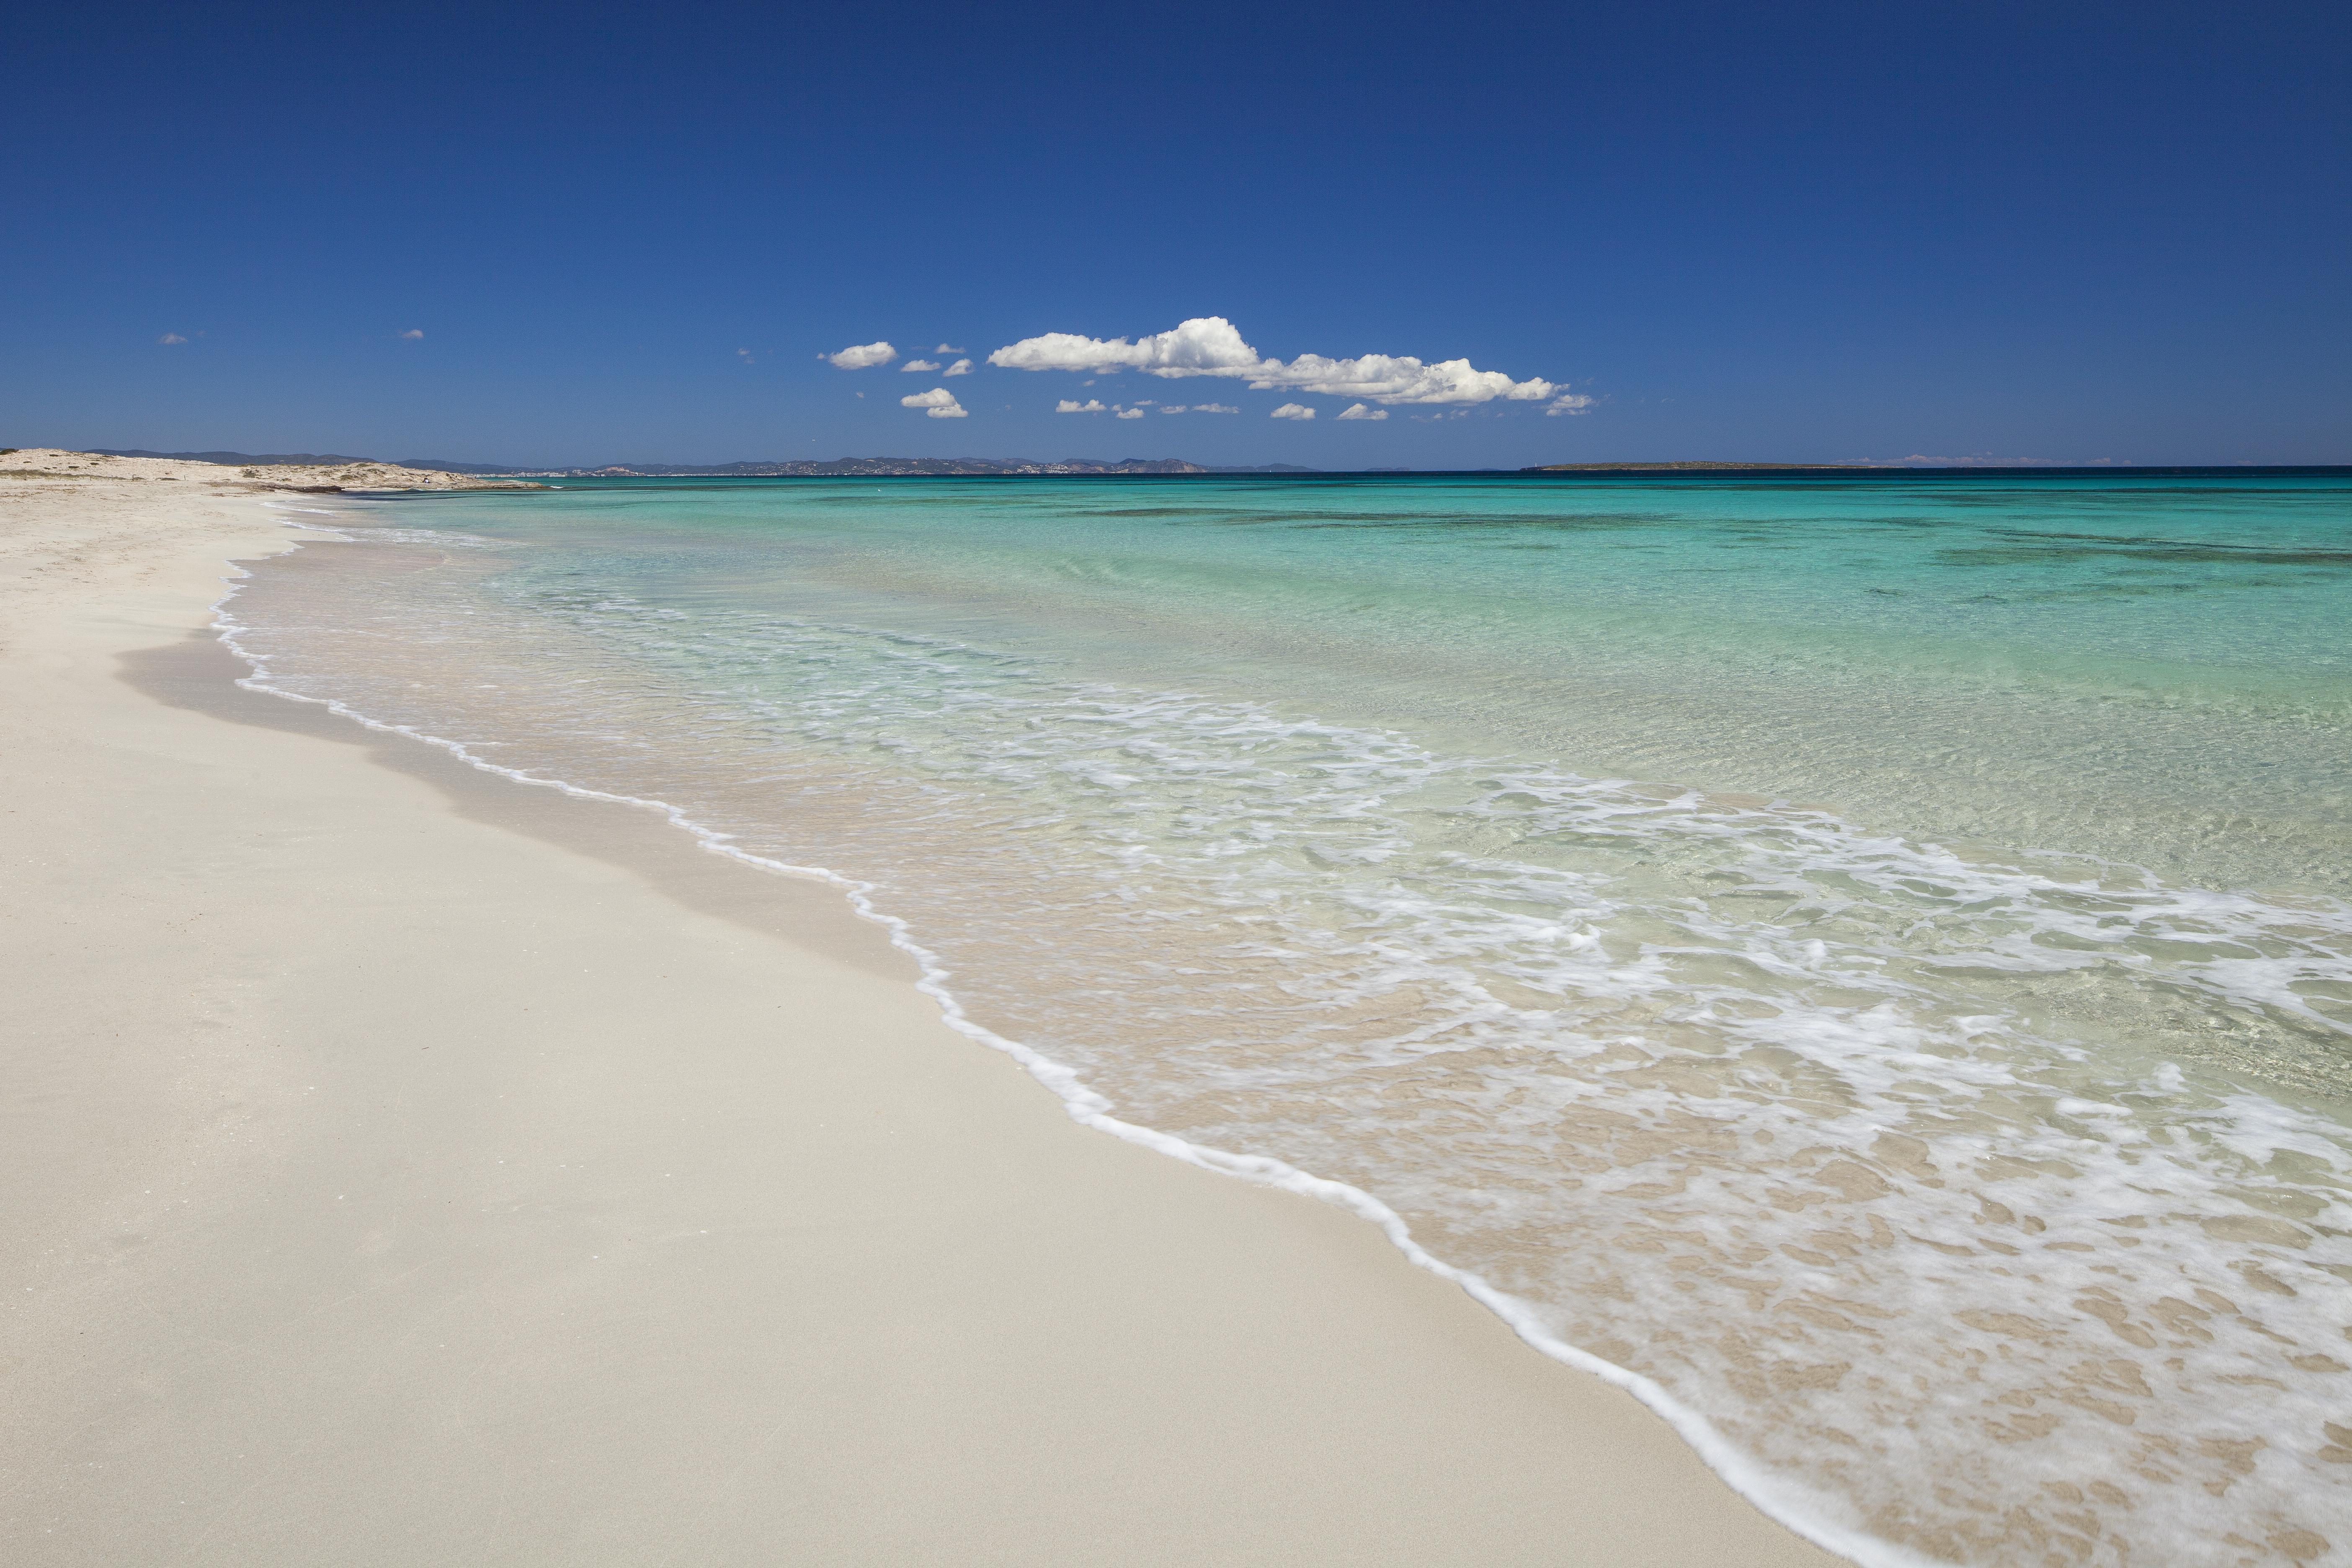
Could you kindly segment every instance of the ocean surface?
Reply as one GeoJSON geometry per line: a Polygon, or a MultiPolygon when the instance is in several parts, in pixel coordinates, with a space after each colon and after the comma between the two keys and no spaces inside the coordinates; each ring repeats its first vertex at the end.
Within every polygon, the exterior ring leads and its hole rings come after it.
{"type": "Polygon", "coordinates": [[[2227,471],[2016,475],[625,480],[394,500],[303,498],[304,549],[258,566],[224,612],[261,683],[458,747],[486,766],[663,805],[719,847],[842,879],[919,954],[959,1027],[1017,1052],[1082,1115],[1173,1150],[1353,1202],[1559,1357],[1604,1370],[1668,1413],[1727,1479],[1818,1539],[1875,1563],[2284,1564],[2352,1556],[2352,474],[2227,471]]]}

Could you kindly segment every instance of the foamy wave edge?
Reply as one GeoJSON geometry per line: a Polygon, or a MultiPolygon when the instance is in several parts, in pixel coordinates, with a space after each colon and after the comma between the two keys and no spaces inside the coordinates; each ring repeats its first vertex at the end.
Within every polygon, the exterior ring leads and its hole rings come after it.
{"type": "MultiPolygon", "coordinates": [[[[495,763],[454,741],[407,726],[378,721],[336,700],[310,696],[271,685],[267,666],[237,639],[249,629],[229,609],[249,574],[231,563],[237,574],[209,608],[218,640],[255,672],[235,682],[244,689],[323,709],[376,732],[394,734],[443,750],[473,768],[524,784],[659,813],[707,850],[769,872],[822,881],[842,891],[855,914],[886,929],[892,943],[918,963],[917,989],[938,1003],[948,1027],[1012,1058],[1060,1100],[1066,1113],[1077,1123],[1209,1171],[1332,1204],[1374,1225],[1411,1263],[1454,1284],[1502,1320],[1532,1350],[1626,1392],[1669,1425],[1718,1479],[1767,1517],[1815,1545],[1868,1568],[1949,1568],[1946,1564],[1828,1517],[1845,1510],[1842,1501],[1764,1468],[1731,1444],[1704,1416],[1676,1401],[1658,1384],[1563,1341],[1545,1328],[1530,1306],[1471,1271],[1445,1262],[1419,1245],[1401,1215],[1364,1190],[1266,1156],[1242,1154],[1198,1143],[1113,1116],[1109,1100],[1086,1084],[1075,1068],[972,1021],[946,983],[952,973],[937,955],[914,940],[908,921],[877,908],[871,900],[872,885],[822,867],[798,865],[750,853],[666,802],[599,791],[495,763]]],[[[286,527],[341,537],[334,526],[288,519],[286,527]]],[[[336,514],[263,502],[271,510],[336,514]]],[[[299,540],[280,554],[300,550],[299,540]]]]}

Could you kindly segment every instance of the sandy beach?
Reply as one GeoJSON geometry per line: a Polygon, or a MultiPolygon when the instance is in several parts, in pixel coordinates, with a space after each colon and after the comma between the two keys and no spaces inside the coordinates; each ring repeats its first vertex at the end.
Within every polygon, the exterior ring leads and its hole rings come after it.
{"type": "Polygon", "coordinates": [[[1014,1064],[945,1028],[908,960],[827,887],[766,875],[707,853],[653,814],[513,784],[425,746],[232,684],[244,668],[206,629],[230,565],[291,546],[268,487],[475,483],[448,476],[250,470],[23,452],[0,459],[5,906],[5,1342],[0,1521],[16,1563],[824,1563],[1789,1564],[1837,1562],[1759,1514],[1629,1395],[1539,1356],[1454,1286],[1413,1268],[1370,1226],[1334,1207],[1206,1173],[1080,1127],[1014,1064]]]}

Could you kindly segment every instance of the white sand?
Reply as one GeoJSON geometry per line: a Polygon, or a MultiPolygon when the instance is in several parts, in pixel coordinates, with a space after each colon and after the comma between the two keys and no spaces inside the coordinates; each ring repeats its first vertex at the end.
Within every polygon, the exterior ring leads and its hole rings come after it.
{"type": "Polygon", "coordinates": [[[51,479],[0,474],[0,843],[11,893],[0,910],[5,1099],[0,1099],[0,1534],[10,1563],[1340,1563],[1770,1564],[1832,1562],[1742,1503],[1632,1399],[1527,1350],[1494,1318],[1339,1210],[1212,1175],[1080,1128],[1009,1061],[947,1031],[898,954],[827,891],[721,861],[648,815],[518,786],[301,706],[236,690],[228,656],[199,633],[226,559],[283,549],[286,538],[233,469],[92,479],[43,454],[51,479]]]}
{"type": "Polygon", "coordinates": [[[332,465],[262,465],[239,468],[178,459],[126,458],[52,448],[16,448],[0,454],[0,480],[19,488],[28,478],[92,481],[106,489],[117,484],[170,482],[215,487],[235,479],[252,490],[291,489],[343,490],[544,489],[549,487],[536,482],[471,476],[363,460],[332,465]]]}

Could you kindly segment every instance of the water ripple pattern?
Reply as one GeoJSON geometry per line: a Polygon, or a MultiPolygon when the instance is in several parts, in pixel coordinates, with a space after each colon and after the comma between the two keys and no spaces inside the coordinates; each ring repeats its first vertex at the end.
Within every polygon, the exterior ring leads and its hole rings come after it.
{"type": "MultiPolygon", "coordinates": [[[[2314,1563],[2352,1544],[2352,1135],[2342,1114],[2352,1026],[2352,908],[2319,876],[2238,883],[2206,875],[2213,843],[2151,809],[2145,861],[2113,830],[1959,835],[1735,788],[1736,743],[1702,781],[1582,770],[1536,747],[1508,689],[1465,706],[1455,672],[1420,693],[1383,664],[1411,641],[1356,644],[1355,669],[1403,724],[1368,723],[1290,666],[1252,696],[1268,658],[1104,626],[1098,584],[1125,571],[1167,599],[1168,562],[1070,559],[1080,591],[1015,613],[1000,604],[1031,589],[1018,562],[949,602],[908,584],[935,565],[843,545],[841,527],[797,537],[789,577],[714,593],[709,574],[745,574],[741,531],[700,535],[693,568],[647,569],[653,526],[504,525],[511,506],[361,516],[345,538],[263,568],[231,609],[270,685],[447,739],[505,768],[669,805],[745,854],[836,870],[912,931],[972,1019],[1068,1067],[1124,1121],[1354,1185],[1396,1211],[1429,1254],[1486,1282],[1558,1339],[1641,1375],[1709,1424],[1779,1505],[1885,1544],[1885,1560],[2078,1563],[2314,1563]],[[1198,683],[1147,684],[1154,665],[1198,683]]],[[[2281,733],[2281,756],[2327,739],[2327,679],[2228,678],[2205,668],[2147,700],[2281,733]]],[[[1948,713],[1988,700],[1966,658],[1912,647],[1884,679],[1927,681],[1948,713]]],[[[1820,733],[1822,673],[1852,655],[1817,646],[1789,655],[1811,695],[1777,698],[1792,736],[1820,733]]],[[[2310,568],[2308,540],[2229,569],[2310,568]]],[[[1184,490],[1086,490],[1098,510],[1184,490]]],[[[2095,818],[2049,802],[2043,826],[2095,818]]]]}

